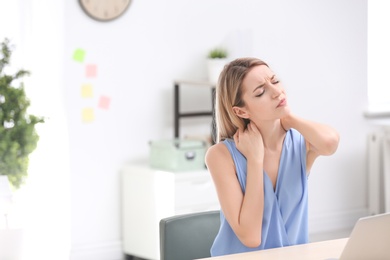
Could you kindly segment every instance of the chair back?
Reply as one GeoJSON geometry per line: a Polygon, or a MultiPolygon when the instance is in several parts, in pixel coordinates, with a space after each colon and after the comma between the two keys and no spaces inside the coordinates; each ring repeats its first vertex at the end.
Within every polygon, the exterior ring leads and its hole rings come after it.
{"type": "Polygon", "coordinates": [[[220,213],[219,209],[214,211],[210,211],[178,215],[166,218],[160,220],[159,226],[160,232],[160,260],[193,260],[193,259],[210,257],[210,249],[218,232],[220,224],[220,213]]]}

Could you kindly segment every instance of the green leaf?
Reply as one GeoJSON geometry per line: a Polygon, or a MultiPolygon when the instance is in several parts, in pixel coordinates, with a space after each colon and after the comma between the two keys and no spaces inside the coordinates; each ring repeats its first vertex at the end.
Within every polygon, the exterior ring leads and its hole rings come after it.
{"type": "Polygon", "coordinates": [[[0,63],[0,175],[7,175],[14,188],[19,188],[24,182],[27,176],[28,165],[29,161],[29,156],[36,148],[39,138],[34,125],[40,123],[44,123],[44,118],[34,115],[28,114],[26,110],[30,107],[30,102],[26,95],[23,82],[20,83],[18,87],[13,86],[12,82],[19,81],[25,76],[31,75],[28,70],[19,70],[13,75],[4,74],[4,69],[9,66],[12,54],[9,40],[5,39],[1,44],[0,63]]]}

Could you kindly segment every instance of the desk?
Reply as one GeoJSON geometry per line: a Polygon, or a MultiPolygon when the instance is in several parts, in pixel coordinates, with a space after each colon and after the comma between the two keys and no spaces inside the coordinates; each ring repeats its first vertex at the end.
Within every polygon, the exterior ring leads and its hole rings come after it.
{"type": "Polygon", "coordinates": [[[160,259],[159,228],[159,221],[163,218],[175,215],[219,209],[220,207],[211,176],[206,169],[203,170],[179,172],[161,171],[142,164],[126,164],[122,169],[122,190],[122,224],[123,250],[126,255],[139,257],[151,260],[155,260],[160,259]]]}
{"type": "Polygon", "coordinates": [[[203,258],[209,260],[259,260],[263,259],[270,260],[319,260],[332,259],[339,258],[347,242],[348,238],[341,239],[331,240],[287,247],[270,249],[266,250],[262,250],[251,252],[246,253],[234,254],[224,256],[208,258],[203,258]]]}

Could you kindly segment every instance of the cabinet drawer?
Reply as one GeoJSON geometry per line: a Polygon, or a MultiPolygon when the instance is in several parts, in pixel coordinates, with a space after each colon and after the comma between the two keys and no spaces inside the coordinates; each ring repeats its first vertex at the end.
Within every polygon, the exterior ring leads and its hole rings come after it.
{"type": "Polygon", "coordinates": [[[210,177],[205,175],[203,176],[195,177],[190,179],[184,180],[176,181],[175,186],[175,209],[181,209],[189,207],[193,207],[199,205],[210,206],[208,205],[218,204],[218,201],[214,185],[210,177]]]}

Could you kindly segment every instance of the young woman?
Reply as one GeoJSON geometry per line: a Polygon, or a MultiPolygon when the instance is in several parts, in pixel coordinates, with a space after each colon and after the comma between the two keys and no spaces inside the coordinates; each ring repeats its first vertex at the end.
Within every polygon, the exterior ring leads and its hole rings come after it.
{"type": "Polygon", "coordinates": [[[211,250],[211,256],[223,255],[300,244],[308,242],[307,193],[307,177],[316,158],[320,155],[331,155],[336,151],[339,141],[339,135],[333,128],[301,118],[291,113],[286,94],[278,78],[264,61],[253,58],[241,58],[233,61],[225,66],[220,76],[216,92],[216,112],[217,142],[207,152],[205,160],[214,182],[221,207],[221,225],[211,250]]]}

